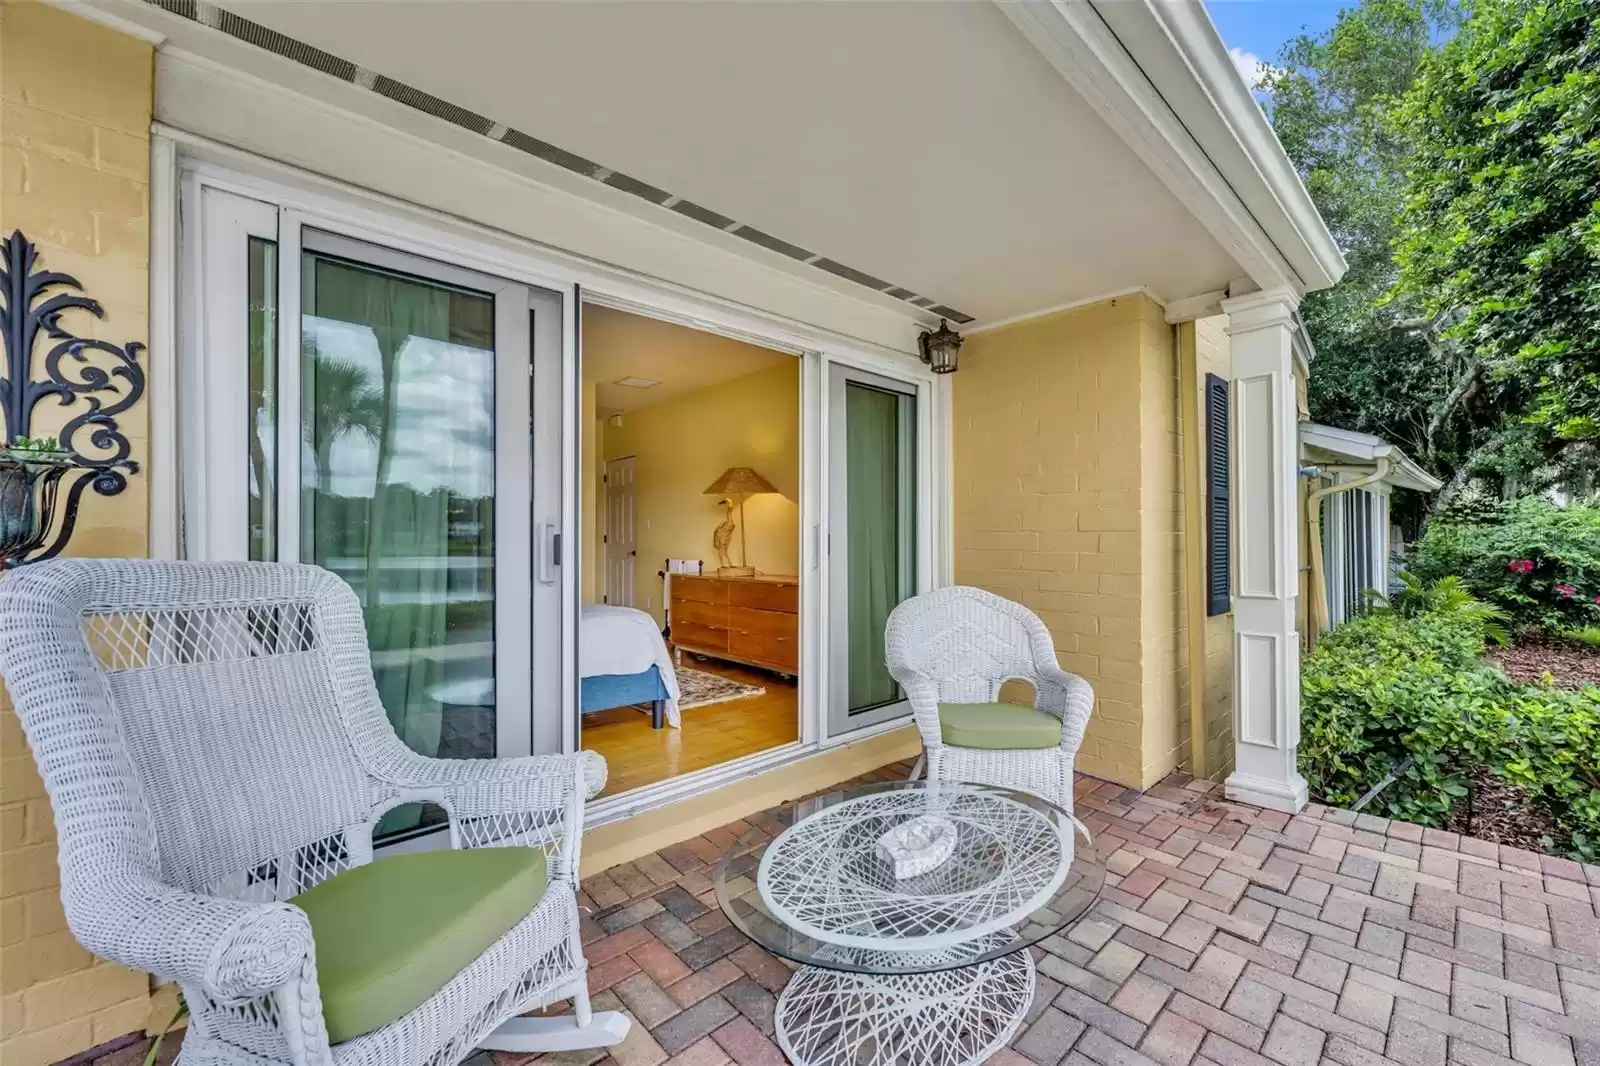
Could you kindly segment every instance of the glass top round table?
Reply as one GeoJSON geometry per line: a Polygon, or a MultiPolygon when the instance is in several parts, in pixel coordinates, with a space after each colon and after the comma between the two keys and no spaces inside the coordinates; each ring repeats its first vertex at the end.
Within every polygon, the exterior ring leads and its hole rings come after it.
{"type": "Polygon", "coordinates": [[[722,909],[735,926],[771,953],[805,966],[846,973],[888,975],[928,974],[977,965],[1016,953],[1072,924],[1092,906],[1102,887],[1106,868],[1083,826],[1069,814],[1039,797],[1005,788],[947,782],[905,782],[857,787],[801,801],[764,818],[726,851],[715,868],[714,887],[722,909]]]}

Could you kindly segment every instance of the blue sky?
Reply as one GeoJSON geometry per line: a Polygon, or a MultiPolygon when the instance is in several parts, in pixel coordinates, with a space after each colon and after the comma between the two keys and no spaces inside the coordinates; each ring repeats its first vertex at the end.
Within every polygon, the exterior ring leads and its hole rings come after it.
{"type": "Polygon", "coordinates": [[[1237,64],[1251,83],[1258,64],[1275,60],[1281,46],[1303,30],[1315,32],[1332,27],[1339,9],[1356,4],[1356,0],[1206,0],[1206,7],[1237,64]]]}

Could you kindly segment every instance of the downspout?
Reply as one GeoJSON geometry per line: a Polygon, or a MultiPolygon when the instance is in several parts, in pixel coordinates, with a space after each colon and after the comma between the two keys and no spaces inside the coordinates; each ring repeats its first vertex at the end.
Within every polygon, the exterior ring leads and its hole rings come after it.
{"type": "Polygon", "coordinates": [[[1179,363],[1181,495],[1183,544],[1183,577],[1187,620],[1188,670],[1188,703],[1192,774],[1197,779],[1206,779],[1205,668],[1206,647],[1202,515],[1201,459],[1199,423],[1198,358],[1193,322],[1188,324],[1188,346],[1184,344],[1183,325],[1174,325],[1174,343],[1179,363]]]}
{"type": "Polygon", "coordinates": [[[1317,637],[1331,626],[1324,568],[1320,515],[1320,505],[1322,500],[1333,495],[1361,488],[1382,481],[1391,472],[1392,462],[1388,457],[1378,457],[1373,472],[1355,480],[1316,490],[1308,494],[1306,502],[1311,559],[1310,588],[1311,608],[1313,623],[1307,635],[1308,650],[1315,645],[1317,637]]]}

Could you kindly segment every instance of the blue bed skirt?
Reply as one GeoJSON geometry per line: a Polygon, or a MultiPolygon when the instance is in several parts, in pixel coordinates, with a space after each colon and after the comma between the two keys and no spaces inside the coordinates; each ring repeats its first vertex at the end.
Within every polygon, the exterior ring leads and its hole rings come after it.
{"type": "Polygon", "coordinates": [[[663,726],[664,702],[669,696],[656,665],[643,672],[625,675],[599,675],[581,678],[580,708],[583,715],[613,708],[651,702],[655,729],[663,726]]]}

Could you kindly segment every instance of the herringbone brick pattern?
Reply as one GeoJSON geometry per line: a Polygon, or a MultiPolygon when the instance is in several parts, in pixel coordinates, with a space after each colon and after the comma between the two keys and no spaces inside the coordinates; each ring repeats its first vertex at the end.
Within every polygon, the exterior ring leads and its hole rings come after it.
{"type": "MultiPolygon", "coordinates": [[[[1113,784],[1080,778],[1077,808],[1111,869],[1103,897],[1088,917],[1038,950],[1039,990],[1028,1024],[994,1066],[1600,1066],[1600,869],[1397,822],[1313,806],[1296,817],[1225,803],[1214,785],[1177,776],[1142,795],[1113,784]]],[[[585,936],[597,1008],[627,1010],[637,1021],[627,1041],[614,1049],[552,1056],[482,1055],[473,1066],[764,1066],[785,1061],[772,1039],[774,1004],[790,970],[728,926],[712,895],[711,867],[744,830],[774,824],[758,815],[605,872],[584,882],[585,936]]],[[[903,778],[910,767],[896,763],[871,778],[903,778]]]]}

